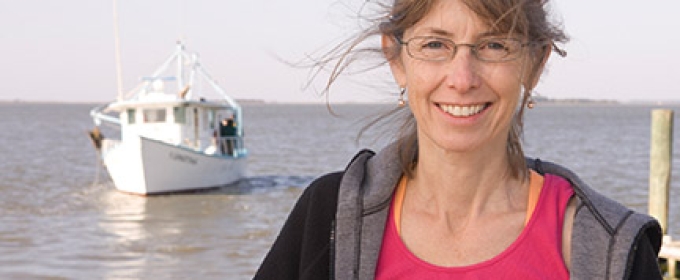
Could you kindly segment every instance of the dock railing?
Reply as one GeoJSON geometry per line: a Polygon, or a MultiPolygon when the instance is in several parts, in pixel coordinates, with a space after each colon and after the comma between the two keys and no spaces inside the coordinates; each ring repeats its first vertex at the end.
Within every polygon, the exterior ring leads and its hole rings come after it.
{"type": "Polygon", "coordinates": [[[665,109],[652,110],[652,116],[650,150],[649,200],[648,208],[649,214],[656,218],[661,224],[664,236],[661,250],[659,254],[659,259],[666,259],[668,276],[671,279],[676,279],[677,272],[676,267],[677,261],[680,260],[680,242],[671,240],[673,239],[668,233],[670,189],[673,151],[672,152],[673,141],[674,111],[665,109]]]}

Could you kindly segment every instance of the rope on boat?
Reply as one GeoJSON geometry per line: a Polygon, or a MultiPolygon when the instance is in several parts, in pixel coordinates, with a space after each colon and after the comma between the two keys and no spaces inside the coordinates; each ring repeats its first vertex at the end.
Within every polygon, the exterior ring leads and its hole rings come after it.
{"type": "Polygon", "coordinates": [[[100,153],[99,151],[96,151],[96,160],[95,177],[93,182],[92,183],[93,188],[94,186],[98,185],[100,177],[100,172],[102,164],[100,153]]]}
{"type": "Polygon", "coordinates": [[[99,182],[100,174],[100,170],[102,165],[101,155],[102,141],[104,136],[99,129],[99,127],[95,127],[94,129],[88,132],[89,138],[91,139],[92,143],[95,148],[96,160],[96,167],[95,178],[91,186],[96,186],[99,182]]]}

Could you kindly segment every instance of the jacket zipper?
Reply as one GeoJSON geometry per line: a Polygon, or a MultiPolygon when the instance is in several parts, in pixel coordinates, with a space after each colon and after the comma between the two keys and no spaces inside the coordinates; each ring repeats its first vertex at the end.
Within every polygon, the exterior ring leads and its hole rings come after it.
{"type": "Polygon", "coordinates": [[[333,219],[331,224],[330,241],[330,246],[329,253],[330,251],[329,262],[329,278],[327,278],[331,280],[335,279],[334,267],[335,265],[335,233],[336,223],[335,219],[333,219]]]}

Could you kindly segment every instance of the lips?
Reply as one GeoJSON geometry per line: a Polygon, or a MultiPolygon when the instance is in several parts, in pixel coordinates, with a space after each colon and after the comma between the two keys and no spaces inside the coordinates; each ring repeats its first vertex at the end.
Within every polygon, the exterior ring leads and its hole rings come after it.
{"type": "Polygon", "coordinates": [[[469,117],[480,113],[489,106],[489,103],[482,104],[462,105],[456,105],[438,104],[439,109],[440,108],[445,112],[455,117],[469,117]]]}

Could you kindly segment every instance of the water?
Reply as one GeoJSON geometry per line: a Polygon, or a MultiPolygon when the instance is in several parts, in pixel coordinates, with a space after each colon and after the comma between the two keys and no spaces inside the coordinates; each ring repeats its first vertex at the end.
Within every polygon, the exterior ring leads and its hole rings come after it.
{"type": "MultiPolygon", "coordinates": [[[[85,132],[93,127],[88,115],[91,104],[44,104],[0,103],[0,264],[0,279],[250,279],[300,193],[313,178],[328,171],[342,169],[355,152],[364,147],[379,149],[390,138],[376,138],[382,131],[371,132],[365,140],[355,141],[358,132],[367,121],[367,117],[377,115],[389,109],[390,105],[335,105],[340,118],[332,117],[323,105],[293,105],[253,104],[244,106],[247,144],[250,150],[248,178],[237,184],[210,191],[190,194],[143,197],[116,192],[108,175],[101,167],[85,132]]],[[[528,112],[525,133],[527,154],[567,165],[602,192],[640,211],[646,211],[649,161],[650,107],[634,106],[541,106],[528,112]]],[[[679,202],[680,194],[680,153],[676,136],[672,189],[671,232],[677,236],[680,231],[679,202]]],[[[680,108],[675,108],[677,124],[680,108]]]]}

